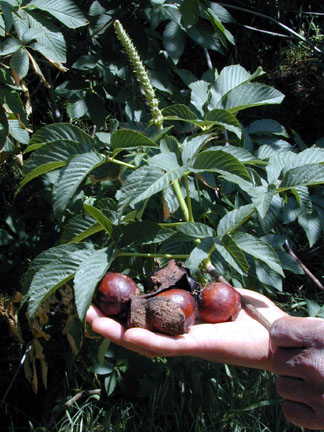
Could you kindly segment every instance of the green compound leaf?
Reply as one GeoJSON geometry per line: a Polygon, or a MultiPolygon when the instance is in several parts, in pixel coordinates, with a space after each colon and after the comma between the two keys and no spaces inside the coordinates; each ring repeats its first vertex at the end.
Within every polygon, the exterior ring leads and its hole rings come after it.
{"type": "Polygon", "coordinates": [[[68,27],[74,29],[88,24],[88,22],[81,11],[76,5],[75,3],[70,0],[50,0],[52,1],[44,0],[34,0],[31,5],[38,9],[42,10],[48,13],[53,16],[63,24],[68,27]]]}
{"type": "Polygon", "coordinates": [[[284,274],[281,266],[280,261],[274,249],[266,242],[247,233],[237,232],[233,234],[233,238],[241,249],[246,253],[261,261],[267,265],[271,269],[275,272],[284,277],[284,274]]]}
{"type": "Polygon", "coordinates": [[[135,222],[131,222],[125,226],[122,226],[122,231],[124,236],[121,240],[121,247],[128,245],[133,244],[148,244],[161,243],[175,234],[174,230],[163,227],[156,223],[146,220],[148,221],[135,222]]]}
{"type": "Polygon", "coordinates": [[[181,121],[188,120],[198,120],[198,119],[197,115],[192,112],[186,105],[180,104],[175,104],[162,109],[162,113],[165,120],[183,120],[181,121]]]}
{"type": "Polygon", "coordinates": [[[283,179],[278,188],[278,192],[282,192],[282,191],[300,186],[309,186],[316,185],[324,183],[324,165],[315,163],[304,166],[297,167],[287,171],[283,179]]]}
{"type": "Polygon", "coordinates": [[[171,20],[166,26],[163,33],[163,44],[168,54],[174,63],[177,64],[180,58],[184,51],[186,40],[186,36],[177,23],[171,20]]]}
{"type": "Polygon", "coordinates": [[[91,216],[87,214],[83,216],[78,215],[69,220],[64,228],[63,233],[60,240],[63,244],[68,242],[73,243],[78,243],[88,237],[94,234],[103,230],[104,229],[98,222],[97,224],[96,220],[91,216]]]}
{"type": "Polygon", "coordinates": [[[272,104],[280,104],[284,98],[284,95],[279,91],[271,87],[262,84],[256,83],[247,83],[232,90],[228,95],[223,102],[223,107],[231,112],[235,112],[252,107],[265,105],[272,104]]]}
{"type": "Polygon", "coordinates": [[[64,169],[58,183],[54,189],[54,194],[53,207],[55,212],[60,214],[64,212],[73,196],[82,182],[92,170],[104,163],[102,156],[94,152],[89,152],[78,155],[71,159],[64,169]]]}
{"type": "Polygon", "coordinates": [[[17,82],[18,82],[24,78],[27,74],[29,69],[29,58],[26,50],[22,48],[21,48],[13,54],[10,60],[10,64],[13,75],[15,77],[16,81],[17,82]]]}
{"type": "Polygon", "coordinates": [[[172,181],[182,177],[185,171],[185,167],[178,167],[165,173],[157,167],[153,166],[143,166],[130,174],[125,181],[117,196],[119,201],[119,207],[121,210],[128,205],[133,205],[146,199],[167,188],[172,181]]]}
{"type": "Polygon", "coordinates": [[[216,250],[230,266],[240,274],[242,275],[246,275],[248,271],[249,267],[248,263],[242,251],[236,242],[229,236],[224,236],[221,242],[217,239],[215,239],[214,243],[216,250]]]}
{"type": "Polygon", "coordinates": [[[47,125],[37,131],[32,137],[30,141],[30,145],[39,144],[48,144],[53,142],[62,141],[68,141],[72,142],[79,143],[80,147],[87,151],[93,147],[94,141],[92,137],[88,134],[78,127],[74,125],[66,123],[57,123],[55,124],[47,125]]]}
{"type": "Polygon", "coordinates": [[[242,178],[246,180],[251,181],[251,177],[243,164],[236,158],[230,154],[224,151],[220,150],[207,150],[198,154],[192,168],[193,172],[200,172],[207,171],[221,173],[228,173],[233,174],[242,178]]]}
{"type": "Polygon", "coordinates": [[[226,235],[234,232],[249,219],[256,210],[255,204],[250,204],[248,205],[242,206],[239,208],[231,211],[226,214],[220,221],[217,228],[217,234],[220,239],[226,235]]]}
{"type": "Polygon", "coordinates": [[[222,109],[215,109],[210,111],[206,114],[205,119],[207,121],[212,125],[218,125],[223,127],[227,130],[234,133],[241,140],[242,134],[241,125],[235,116],[229,111],[222,109]]]}
{"type": "Polygon", "coordinates": [[[76,306],[79,318],[83,323],[87,311],[91,303],[96,287],[107,271],[110,266],[113,259],[113,253],[111,248],[106,248],[94,251],[93,251],[91,255],[86,257],[85,261],[82,261],[77,270],[74,277],[74,289],[76,306]]]}
{"type": "Polygon", "coordinates": [[[95,207],[85,204],[83,206],[85,211],[94,218],[113,240],[117,240],[117,235],[114,226],[108,217],[103,214],[103,212],[95,207]]]}
{"type": "Polygon", "coordinates": [[[149,147],[157,147],[157,144],[149,138],[141,133],[133,130],[127,129],[121,129],[112,133],[111,138],[110,145],[113,150],[130,148],[149,147]]]}
{"type": "Polygon", "coordinates": [[[191,239],[202,239],[212,237],[214,236],[214,230],[210,227],[209,226],[199,222],[188,222],[188,223],[181,225],[176,226],[177,231],[191,239]]]}
{"type": "Polygon", "coordinates": [[[29,288],[32,280],[35,274],[44,266],[59,258],[61,258],[66,255],[74,252],[80,250],[80,245],[71,244],[67,245],[65,244],[63,245],[56,246],[44,251],[40,254],[33,260],[29,266],[27,271],[24,277],[24,289],[29,288]]]}
{"type": "Polygon", "coordinates": [[[58,258],[55,258],[45,265],[41,267],[39,271],[36,272],[32,280],[28,293],[29,298],[28,309],[28,314],[33,317],[42,303],[60,287],[72,279],[80,264],[92,254],[92,248],[87,249],[81,249],[71,253],[72,254],[66,254],[58,258]]]}

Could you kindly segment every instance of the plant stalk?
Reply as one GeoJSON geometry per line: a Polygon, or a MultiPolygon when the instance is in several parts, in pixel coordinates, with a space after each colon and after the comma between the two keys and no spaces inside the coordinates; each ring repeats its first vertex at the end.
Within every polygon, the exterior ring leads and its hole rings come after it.
{"type": "Polygon", "coordinates": [[[180,206],[185,220],[187,222],[191,221],[190,220],[189,211],[181,190],[180,184],[178,179],[175,179],[173,183],[173,187],[180,206]]]}
{"type": "Polygon", "coordinates": [[[118,160],[111,157],[107,157],[106,160],[112,163],[114,163],[131,169],[135,169],[138,168],[134,165],[118,160]]]}
{"type": "Polygon", "coordinates": [[[323,291],[324,291],[324,287],[323,285],[316,277],[300,259],[299,259],[291,248],[289,244],[288,240],[286,240],[285,243],[286,248],[289,254],[294,258],[305,273],[314,283],[317,287],[323,291]]]}
{"type": "Polygon", "coordinates": [[[128,252],[120,252],[116,255],[118,256],[129,257],[136,257],[153,258],[157,258],[176,259],[185,259],[189,258],[189,254],[174,254],[152,253],[148,253],[128,252]]]}
{"type": "Polygon", "coordinates": [[[189,188],[188,174],[185,174],[184,177],[185,186],[186,190],[186,197],[188,212],[189,222],[194,222],[194,218],[193,216],[191,200],[189,188]]]}

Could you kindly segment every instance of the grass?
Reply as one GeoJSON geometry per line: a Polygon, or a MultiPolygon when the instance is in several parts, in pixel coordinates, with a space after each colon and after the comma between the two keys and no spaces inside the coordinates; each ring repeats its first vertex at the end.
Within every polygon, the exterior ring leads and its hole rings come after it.
{"type": "MultiPolygon", "coordinates": [[[[141,388],[148,378],[154,376],[154,368],[147,374],[140,374],[140,378],[137,382],[137,388],[133,388],[134,395],[131,399],[121,391],[123,384],[110,397],[91,395],[74,403],[69,409],[65,402],[73,396],[73,391],[63,399],[59,398],[53,400],[51,409],[43,412],[36,421],[26,417],[25,426],[16,427],[13,421],[3,430],[10,432],[19,431],[50,432],[109,432],[129,431],[136,432],[166,432],[170,431],[205,432],[217,431],[222,432],[246,431],[257,432],[266,431],[270,432],[301,431],[285,420],[281,412],[281,402],[274,390],[274,376],[267,372],[225,366],[187,358],[168,359],[160,368],[150,393],[144,397],[139,396],[141,388]]],[[[138,372],[129,370],[124,375],[129,377],[138,372]]],[[[13,416],[9,406],[6,415],[13,416]]]]}

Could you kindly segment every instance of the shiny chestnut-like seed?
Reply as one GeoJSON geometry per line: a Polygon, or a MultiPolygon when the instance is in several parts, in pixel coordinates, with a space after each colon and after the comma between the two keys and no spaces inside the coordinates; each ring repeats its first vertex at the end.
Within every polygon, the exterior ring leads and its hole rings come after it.
{"type": "Polygon", "coordinates": [[[140,294],[140,289],[131,278],[124,274],[114,272],[106,273],[99,286],[98,293],[98,306],[105,315],[110,316],[114,316],[119,315],[127,310],[128,304],[132,296],[140,294]]]}
{"type": "Polygon", "coordinates": [[[241,308],[240,295],[233,287],[227,284],[219,282],[215,282],[205,287],[200,294],[198,300],[198,308],[199,314],[203,321],[210,323],[217,323],[235,320],[237,317],[241,308]]]}

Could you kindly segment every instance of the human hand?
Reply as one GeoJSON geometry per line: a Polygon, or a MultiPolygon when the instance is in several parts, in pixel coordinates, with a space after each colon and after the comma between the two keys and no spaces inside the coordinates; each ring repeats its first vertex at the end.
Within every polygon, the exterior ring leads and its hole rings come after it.
{"type": "MultiPolygon", "coordinates": [[[[117,321],[104,316],[98,308],[91,306],[87,314],[87,320],[92,326],[93,330],[109,339],[113,342],[126,348],[148,357],[189,356],[198,357],[210,361],[263,369],[271,368],[270,358],[271,354],[269,332],[243,309],[235,321],[231,322],[212,324],[198,322],[189,328],[188,333],[178,336],[170,336],[159,333],[155,333],[142,328],[131,328],[127,329],[117,321]]],[[[242,289],[236,289],[251,303],[271,322],[286,314],[277,307],[266,297],[253,291],[242,289]]]]}
{"type": "Polygon", "coordinates": [[[283,405],[283,411],[287,419],[296,425],[310,429],[324,429],[324,320],[315,318],[301,318],[288,316],[279,319],[274,322],[270,330],[271,345],[273,353],[271,370],[277,374],[276,387],[278,393],[285,401],[283,405]]]}

